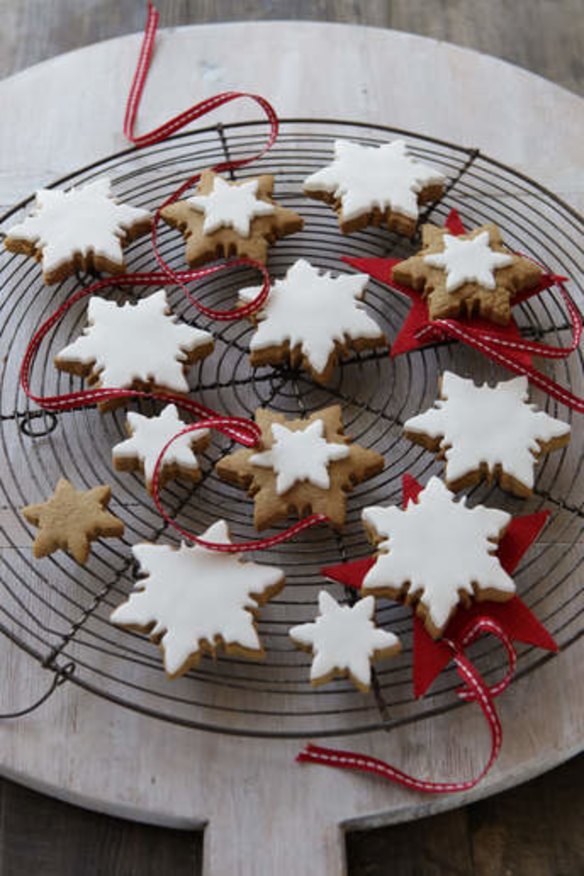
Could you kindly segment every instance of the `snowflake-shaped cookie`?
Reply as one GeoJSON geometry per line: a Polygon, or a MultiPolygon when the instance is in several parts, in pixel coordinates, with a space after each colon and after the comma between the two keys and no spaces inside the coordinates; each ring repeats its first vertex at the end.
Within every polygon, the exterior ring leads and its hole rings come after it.
{"type": "Polygon", "coordinates": [[[325,514],[334,526],[343,526],[346,514],[346,494],[357,484],[380,472],[385,464],[380,454],[353,443],[344,435],[340,407],[336,405],[313,413],[308,419],[296,419],[287,421],[283,415],[263,409],[256,410],[255,418],[262,435],[259,450],[240,449],[218,461],[216,471],[224,480],[247,489],[254,500],[254,524],[258,531],[295,513],[300,517],[312,512],[325,514]]]}
{"type": "Polygon", "coordinates": [[[309,176],[304,183],[304,192],[309,196],[331,203],[338,212],[341,231],[349,233],[369,225],[385,225],[390,229],[409,236],[414,234],[419,213],[418,205],[436,199],[443,193],[445,176],[436,169],[411,158],[404,140],[398,140],[378,146],[366,146],[349,141],[337,140],[334,145],[334,159],[332,163],[309,176]]]}
{"type": "Polygon", "coordinates": [[[111,497],[111,488],[107,485],[98,485],[86,491],[78,491],[66,478],[60,478],[52,496],[43,503],[28,505],[22,509],[23,517],[39,529],[33,544],[33,553],[36,558],[44,557],[59,549],[69,551],[78,563],[83,564],[88,560],[90,549],[90,542],[100,537],[121,537],[124,532],[124,523],[106,509],[111,497]]]}
{"type": "Polygon", "coordinates": [[[395,506],[365,508],[362,516],[367,533],[378,546],[378,555],[375,563],[363,580],[362,593],[397,598],[405,593],[406,602],[417,602],[416,612],[424,619],[426,628],[433,637],[439,637],[460,601],[468,603],[473,594],[480,600],[508,600],[515,592],[515,584],[495,556],[497,542],[501,538],[511,519],[508,513],[479,505],[471,509],[467,507],[465,498],[458,502],[440,479],[433,476],[419,495],[417,502],[410,501],[405,510],[395,506]]]}
{"type": "Polygon", "coordinates": [[[188,365],[210,353],[214,347],[211,333],[179,322],[170,312],[164,290],[159,290],[133,304],[129,302],[119,307],[116,302],[92,296],[88,306],[88,326],[83,330],[83,334],[56,356],[55,363],[59,369],[81,375],[89,375],[89,381],[106,387],[159,389],[182,393],[188,392],[189,387],[185,375],[188,365]]]}
{"type": "Polygon", "coordinates": [[[151,228],[152,217],[148,211],[118,202],[112,193],[109,179],[102,178],[67,191],[44,189],[37,192],[35,206],[31,215],[8,231],[5,243],[6,249],[34,257],[41,262],[44,280],[48,284],[59,282],[79,270],[94,270],[115,273],[125,272],[123,247],[137,237],[147,232],[151,228]]]}
{"type": "MultiPolygon", "coordinates": [[[[386,340],[379,326],[366,312],[362,300],[369,276],[362,274],[345,274],[334,277],[330,272],[321,272],[304,259],[300,259],[291,266],[284,279],[275,281],[263,309],[253,317],[257,327],[250,343],[250,358],[252,365],[278,364],[289,360],[294,368],[302,364],[318,382],[326,383],[331,377],[338,355],[351,349],[362,350],[385,345],[386,340]]],[[[241,289],[239,295],[242,303],[248,303],[260,293],[260,287],[241,289]]]]}
{"type": "MultiPolygon", "coordinates": [[[[114,466],[117,470],[124,471],[142,470],[146,486],[151,493],[156,462],[165,445],[187,425],[179,418],[176,405],[168,404],[158,416],[148,417],[132,411],[127,414],[127,426],[130,437],[112,448],[112,455],[114,466]]],[[[202,451],[209,443],[209,429],[200,429],[181,436],[172,443],[166,452],[159,470],[158,484],[161,489],[171,478],[186,478],[195,484],[201,477],[200,467],[195,451],[202,451]]]]}
{"type": "MultiPolygon", "coordinates": [[[[241,560],[241,555],[210,550],[198,545],[187,546],[183,543],[178,549],[167,545],[145,543],[133,546],[132,551],[139,564],[141,575],[127,601],[114,610],[110,618],[114,624],[147,633],[162,648],[165,670],[170,678],[176,678],[198,663],[202,651],[214,654],[220,646],[229,654],[260,658],[265,655],[253,620],[259,607],[281,590],[284,584],[283,571],[275,567],[241,560]]],[[[201,537],[211,542],[231,544],[226,522],[219,519],[201,537]]]]}
{"type": "Polygon", "coordinates": [[[461,315],[472,316],[475,312],[481,317],[503,325],[509,322],[513,296],[536,285],[542,277],[542,270],[529,259],[513,253],[503,245],[499,229],[494,225],[489,223],[463,235],[453,235],[448,230],[429,224],[422,226],[422,249],[414,256],[395,265],[392,272],[394,280],[422,292],[427,297],[429,319],[455,318],[461,315]]]}
{"type": "Polygon", "coordinates": [[[340,605],[330,594],[323,590],[319,594],[319,614],[314,622],[298,625],[289,630],[289,634],[294,643],[305,650],[312,651],[314,656],[310,672],[310,680],[313,685],[323,684],[337,676],[348,676],[363,693],[369,690],[371,682],[371,661],[396,654],[401,648],[398,636],[376,627],[374,622],[375,600],[371,595],[357,601],[354,606],[340,605]]]}
{"type": "Polygon", "coordinates": [[[211,260],[234,255],[253,259],[265,263],[269,246],[281,238],[300,230],[304,224],[302,218],[292,210],[280,206],[272,197],[275,178],[271,175],[263,175],[255,179],[239,182],[229,182],[210,171],[203,171],[195,195],[165,207],[160,214],[169,225],[177,228],[183,233],[186,244],[185,260],[193,268],[211,260]]]}
{"type": "Polygon", "coordinates": [[[541,454],[563,446],[569,442],[570,426],[538,409],[535,405],[528,403],[528,380],[524,375],[492,386],[485,384],[477,387],[472,381],[445,371],[441,379],[439,398],[429,410],[407,420],[404,425],[405,436],[433,451],[439,450],[446,462],[445,475],[449,489],[457,490],[469,487],[484,477],[490,480],[496,476],[503,488],[519,496],[528,497],[533,489],[535,464],[541,454]]]}

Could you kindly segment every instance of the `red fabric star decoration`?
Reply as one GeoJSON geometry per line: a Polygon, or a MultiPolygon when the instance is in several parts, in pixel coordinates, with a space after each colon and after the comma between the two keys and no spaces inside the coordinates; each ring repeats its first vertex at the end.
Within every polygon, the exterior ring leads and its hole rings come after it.
{"type": "MultiPolygon", "coordinates": [[[[557,652],[558,647],[553,638],[518,596],[503,603],[490,601],[475,602],[469,607],[460,607],[446,628],[442,639],[433,640],[426,630],[422,621],[414,615],[413,680],[415,697],[421,697],[452,658],[452,650],[445,642],[446,639],[462,647],[467,630],[478,617],[487,617],[499,624],[510,639],[557,652]]],[[[505,534],[499,543],[496,553],[503,568],[510,574],[514,571],[527,550],[542,530],[549,516],[548,511],[513,518],[505,534]]],[[[375,556],[346,563],[322,568],[321,573],[325,578],[359,590],[365,576],[375,563],[375,556]]],[[[410,500],[415,501],[423,488],[416,479],[405,474],[402,483],[404,509],[410,500]]]]}

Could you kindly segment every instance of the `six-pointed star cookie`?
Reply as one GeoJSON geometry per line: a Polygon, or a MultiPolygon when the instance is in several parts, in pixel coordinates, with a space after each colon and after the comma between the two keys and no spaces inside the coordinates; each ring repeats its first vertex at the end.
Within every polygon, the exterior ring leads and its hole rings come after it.
{"type": "Polygon", "coordinates": [[[467,605],[473,595],[479,600],[506,601],[514,595],[516,586],[495,555],[497,543],[503,535],[511,519],[507,512],[478,505],[471,509],[467,507],[465,498],[458,502],[440,479],[432,477],[419,495],[417,502],[410,501],[405,510],[395,506],[365,508],[362,517],[367,534],[378,547],[377,561],[364,578],[361,592],[396,599],[404,594],[406,602],[416,602],[416,613],[422,617],[429,633],[435,638],[439,637],[460,601],[467,605]]]}
{"type": "Polygon", "coordinates": [[[41,262],[44,281],[48,284],[59,282],[79,270],[94,270],[115,273],[125,272],[123,246],[150,230],[152,218],[148,211],[118,202],[112,193],[109,179],[103,178],[67,191],[44,189],[37,192],[35,206],[30,216],[8,230],[4,243],[8,250],[30,256],[41,262]]]}
{"type": "MultiPolygon", "coordinates": [[[[110,621],[123,627],[149,633],[151,640],[159,644],[163,652],[165,669],[170,678],[176,678],[198,663],[201,652],[214,653],[222,646],[227,653],[262,659],[264,653],[254,622],[258,608],[284,587],[284,574],[280,568],[242,560],[241,554],[220,552],[199,545],[174,547],[149,543],[133,546],[133,553],[139,564],[141,575],[127,601],[114,610],[110,621]]],[[[219,519],[200,537],[214,543],[231,544],[227,523],[219,519]]]]}
{"type": "Polygon", "coordinates": [[[160,214],[169,225],[177,228],[183,233],[186,244],[185,259],[192,268],[212,260],[232,256],[243,257],[266,263],[268,246],[281,238],[300,230],[303,226],[303,219],[292,210],[280,206],[272,197],[274,178],[271,174],[242,182],[229,182],[210,171],[204,171],[194,196],[165,207],[160,214]]]}
{"type": "Polygon", "coordinates": [[[528,379],[524,376],[498,383],[493,388],[485,384],[477,386],[472,381],[445,371],[440,380],[439,398],[429,410],[406,420],[404,430],[406,437],[430,450],[437,451],[446,462],[445,476],[448,487],[454,490],[466,489],[484,478],[497,478],[502,488],[522,497],[531,495],[534,483],[534,467],[540,455],[566,445],[570,436],[570,425],[552,417],[528,403],[528,379]]]}
{"type": "MultiPolygon", "coordinates": [[[[112,448],[112,457],[115,468],[120,471],[143,471],[147,491],[152,492],[154,470],[159,455],[170,440],[187,426],[180,418],[175,405],[169,403],[158,416],[148,417],[135,412],[128,412],[126,424],[130,437],[112,448]]],[[[160,490],[169,480],[176,478],[185,478],[196,484],[201,478],[200,466],[195,451],[203,451],[209,443],[209,429],[198,429],[178,437],[166,451],[159,469],[158,485],[160,490]]]]}
{"type": "Polygon", "coordinates": [[[415,233],[419,205],[439,198],[443,193],[445,178],[437,169],[419,162],[409,155],[406,144],[402,139],[373,147],[338,139],[334,145],[334,159],[332,163],[309,176],[304,183],[304,191],[308,196],[329,202],[338,213],[341,232],[349,233],[370,225],[382,225],[410,237],[415,233]]]}
{"type": "MultiPolygon", "coordinates": [[[[368,278],[366,274],[344,274],[333,277],[330,272],[321,272],[304,259],[299,259],[289,269],[285,277],[275,282],[263,308],[251,318],[257,327],[250,341],[250,360],[252,365],[280,364],[289,360],[293,367],[300,365],[308,370],[315,380],[325,383],[330,379],[339,354],[347,354],[350,349],[360,351],[386,345],[385,337],[379,326],[366,312],[362,302],[368,278]]],[[[260,293],[260,286],[240,290],[239,297],[243,304],[250,302],[260,293]]]]}
{"type": "Polygon", "coordinates": [[[356,484],[380,472],[385,464],[381,454],[352,443],[344,434],[340,406],[332,406],[312,414],[306,419],[286,420],[283,415],[263,409],[256,410],[255,419],[262,432],[261,445],[258,449],[241,449],[219,461],[215,469],[224,480],[245,488],[254,499],[254,524],[259,531],[295,512],[300,518],[311,512],[326,514],[334,526],[343,526],[346,514],[346,494],[356,484]]]}
{"type": "Polygon", "coordinates": [[[476,314],[504,326],[509,322],[513,296],[537,285],[542,276],[542,270],[529,259],[513,253],[503,245],[499,229],[489,222],[467,234],[453,236],[448,230],[429,224],[422,226],[422,248],[418,254],[393,266],[393,278],[397,282],[422,292],[427,299],[430,320],[476,314]]]}
{"type": "Polygon", "coordinates": [[[88,307],[88,326],[83,330],[83,334],[56,356],[55,363],[59,369],[83,376],[88,375],[91,383],[106,387],[166,390],[185,394],[189,388],[185,373],[189,365],[209,354],[213,348],[213,337],[209,332],[178,322],[169,309],[164,290],[159,290],[133,304],[128,302],[120,307],[116,302],[96,297],[91,298],[88,307]]]}
{"type": "Polygon", "coordinates": [[[68,550],[79,564],[84,564],[89,556],[90,542],[100,537],[121,537],[124,532],[124,523],[106,510],[111,497],[111,488],[107,485],[99,485],[87,491],[77,491],[66,479],[60,478],[54,493],[46,502],[27,506],[22,509],[22,513],[26,520],[39,528],[33,547],[34,556],[38,558],[46,556],[59,549],[68,550]]]}
{"type": "Polygon", "coordinates": [[[353,606],[339,604],[330,594],[323,590],[319,594],[319,614],[314,622],[295,626],[288,631],[294,643],[305,650],[311,651],[314,655],[310,672],[310,681],[315,686],[329,681],[335,676],[348,676],[361,691],[368,692],[371,682],[371,661],[398,653],[401,647],[397,635],[377,628],[374,621],[375,601],[371,595],[361,599],[353,606]]]}

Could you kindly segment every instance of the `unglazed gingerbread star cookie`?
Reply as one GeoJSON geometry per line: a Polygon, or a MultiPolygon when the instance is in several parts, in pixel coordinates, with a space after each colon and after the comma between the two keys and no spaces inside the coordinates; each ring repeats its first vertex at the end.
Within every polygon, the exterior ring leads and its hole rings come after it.
{"type": "Polygon", "coordinates": [[[376,146],[368,146],[344,140],[336,140],[334,146],[334,159],[332,163],[309,176],[304,183],[304,192],[309,196],[330,203],[338,213],[341,232],[349,233],[370,225],[381,225],[411,237],[415,232],[419,214],[418,205],[441,198],[446,178],[438,170],[411,157],[403,139],[376,146]]]}
{"type": "Polygon", "coordinates": [[[267,175],[241,182],[229,182],[209,170],[203,172],[195,195],[165,207],[161,212],[162,218],[170,225],[177,228],[183,233],[186,244],[185,259],[192,268],[212,260],[232,256],[243,257],[266,263],[268,247],[281,238],[300,230],[303,226],[303,219],[292,210],[281,207],[272,197],[275,177],[267,175]]]}
{"type": "MultiPolygon", "coordinates": [[[[172,679],[182,675],[198,663],[202,652],[214,654],[221,647],[229,654],[262,659],[264,652],[254,622],[258,609],[284,587],[284,575],[280,568],[243,560],[241,554],[212,551],[200,545],[175,547],[147,543],[134,546],[132,551],[139,564],[141,575],[127,601],[114,610],[110,618],[114,624],[149,634],[151,640],[160,645],[167,675],[172,679]]],[[[201,537],[213,543],[231,544],[227,523],[219,519],[201,537]]]]}
{"type": "Polygon", "coordinates": [[[90,299],[87,312],[88,324],[82,335],[60,352],[55,359],[56,368],[82,376],[88,376],[91,383],[106,387],[164,390],[185,394],[189,388],[185,375],[189,365],[209,354],[213,348],[213,338],[209,332],[178,322],[169,309],[164,290],[159,290],[133,304],[129,302],[120,306],[115,302],[96,297],[90,299]]]}
{"type": "Polygon", "coordinates": [[[348,676],[359,690],[367,693],[371,684],[371,661],[394,655],[400,651],[401,645],[396,635],[376,627],[374,620],[375,600],[370,596],[361,599],[352,606],[339,604],[330,594],[323,590],[319,594],[319,614],[314,622],[298,625],[289,630],[290,637],[297,646],[314,654],[310,672],[310,682],[316,686],[327,682],[336,676],[348,676]]]}
{"type": "MultiPolygon", "coordinates": [[[[250,361],[253,366],[272,364],[277,365],[289,361],[293,367],[301,365],[319,382],[326,383],[331,377],[338,358],[352,350],[360,351],[386,345],[385,337],[379,326],[366,312],[362,300],[369,277],[364,274],[342,274],[334,277],[330,272],[322,272],[302,258],[292,265],[283,279],[276,280],[262,309],[251,318],[257,327],[250,341],[250,361]]],[[[241,289],[239,293],[240,302],[244,304],[253,300],[260,293],[260,287],[241,289]]]]}
{"type": "Polygon", "coordinates": [[[537,285],[542,276],[542,270],[529,259],[515,254],[503,245],[499,229],[489,222],[467,234],[453,235],[448,230],[429,224],[422,226],[422,248],[418,254],[393,266],[393,277],[397,282],[422,292],[427,300],[430,320],[476,315],[505,326],[510,320],[512,299],[516,294],[537,285]]]}
{"type": "MultiPolygon", "coordinates": [[[[152,494],[153,479],[156,462],[160,454],[170,440],[184,429],[187,425],[179,418],[175,404],[168,404],[158,416],[148,417],[135,412],[128,412],[126,424],[130,437],[112,448],[112,457],[115,468],[120,471],[141,471],[144,476],[146,487],[152,494]]],[[[159,469],[158,485],[160,490],[169,481],[176,478],[184,478],[196,484],[201,478],[200,464],[195,453],[205,449],[209,442],[209,429],[200,429],[188,433],[177,438],[166,451],[159,469]]]]}
{"type": "Polygon", "coordinates": [[[484,478],[490,480],[497,478],[502,488],[522,497],[531,495],[534,483],[534,467],[540,455],[567,445],[570,435],[570,426],[538,409],[528,402],[528,380],[524,375],[492,386],[485,384],[477,386],[472,381],[445,371],[440,380],[439,398],[429,410],[407,420],[403,427],[407,438],[439,454],[446,462],[445,477],[448,487],[456,491],[471,486],[484,478]]]}
{"type": "Polygon", "coordinates": [[[109,178],[102,178],[67,191],[44,189],[37,192],[35,207],[30,215],[8,231],[4,243],[8,250],[30,256],[41,262],[44,281],[48,284],[59,282],[79,270],[94,270],[120,274],[126,270],[122,247],[150,230],[152,217],[149,211],[118,202],[112,192],[109,178]]]}
{"type": "Polygon", "coordinates": [[[121,537],[124,532],[124,523],[105,509],[111,499],[111,488],[107,485],[99,485],[87,491],[77,491],[66,479],[60,478],[54,493],[46,502],[27,506],[22,509],[23,517],[39,529],[33,544],[34,557],[40,558],[48,555],[59,549],[69,551],[78,563],[84,564],[88,558],[90,549],[90,542],[101,537],[121,537]]]}
{"type": "Polygon", "coordinates": [[[397,599],[404,596],[406,603],[416,603],[416,613],[422,618],[430,635],[436,638],[440,636],[459,603],[468,604],[473,596],[478,600],[506,601],[515,594],[514,582],[501,565],[496,554],[496,547],[512,518],[507,512],[478,505],[471,509],[467,507],[465,498],[457,502],[441,480],[433,476],[419,495],[417,502],[410,501],[405,510],[395,506],[365,508],[362,517],[368,535],[378,548],[377,560],[363,580],[361,593],[397,599]]]}
{"type": "Polygon", "coordinates": [[[254,525],[259,531],[294,513],[300,517],[310,513],[324,513],[334,526],[342,526],[346,516],[346,494],[355,485],[383,470],[384,458],[376,452],[352,443],[344,434],[340,406],[332,406],[314,413],[306,419],[287,420],[283,415],[263,409],[256,410],[255,418],[262,434],[260,447],[256,449],[242,449],[221,459],[216,466],[217,474],[226,481],[245,488],[254,499],[254,525]]]}

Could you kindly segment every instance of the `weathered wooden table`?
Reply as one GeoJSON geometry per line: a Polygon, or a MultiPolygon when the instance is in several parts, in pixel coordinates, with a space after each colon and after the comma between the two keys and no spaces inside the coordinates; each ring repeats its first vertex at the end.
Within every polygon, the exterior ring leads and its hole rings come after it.
{"type": "MultiPolygon", "coordinates": [[[[206,824],[205,863],[206,872],[268,874],[293,871],[338,874],[343,856],[341,822],[369,826],[419,816],[489,794],[540,773],[581,749],[584,713],[578,667],[582,657],[581,641],[514,686],[512,694],[501,700],[501,718],[507,731],[502,756],[486,781],[463,798],[420,799],[403,790],[355,776],[293,766],[298,742],[231,739],[170,726],[105,703],[67,683],[37,712],[20,721],[0,724],[2,772],[34,787],[82,805],[141,820],[186,827],[206,824]]],[[[583,100],[543,80],[485,56],[406,34],[365,28],[299,23],[186,27],[161,33],[139,124],[143,131],[202,97],[233,88],[263,93],[284,117],[340,118],[391,125],[478,148],[540,181],[581,211],[584,207],[581,147],[584,133],[583,100]],[[335,76],[322,76],[321,47],[327,46],[327,67],[335,76]]],[[[5,121],[0,134],[0,202],[5,208],[44,183],[124,147],[121,126],[124,98],[136,59],[140,37],[129,36],[57,58],[0,83],[0,106],[5,121]]],[[[433,774],[436,748],[441,751],[441,773],[457,776],[482,760],[487,741],[480,717],[470,708],[416,724],[413,729],[343,741],[343,746],[363,749],[400,765],[407,755],[407,769],[416,774],[433,774]]],[[[5,670],[0,685],[2,711],[31,702],[47,685],[46,673],[4,639],[0,651],[5,670]]],[[[248,107],[223,110],[223,120],[249,119],[248,107]]],[[[3,526],[14,525],[4,511],[3,526]]]]}

